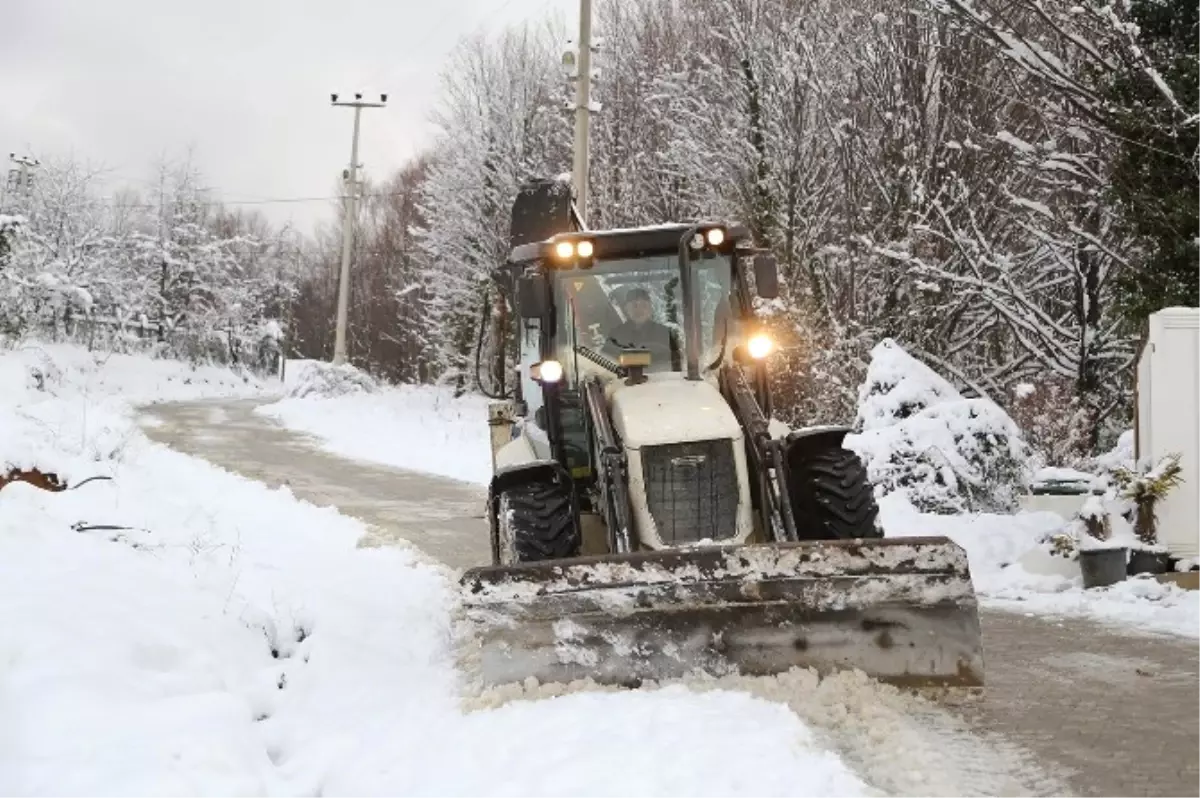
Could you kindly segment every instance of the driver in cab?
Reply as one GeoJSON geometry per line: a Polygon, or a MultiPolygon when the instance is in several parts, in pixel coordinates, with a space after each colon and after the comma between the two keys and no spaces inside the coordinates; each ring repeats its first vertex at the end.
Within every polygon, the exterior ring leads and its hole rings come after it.
{"type": "Polygon", "coordinates": [[[669,362],[674,370],[680,370],[680,349],[679,342],[672,329],[654,320],[650,294],[644,287],[634,287],[626,293],[623,305],[626,320],[611,331],[609,343],[619,354],[620,350],[635,348],[649,350],[652,360],[651,371],[664,370],[664,364],[669,362]]]}

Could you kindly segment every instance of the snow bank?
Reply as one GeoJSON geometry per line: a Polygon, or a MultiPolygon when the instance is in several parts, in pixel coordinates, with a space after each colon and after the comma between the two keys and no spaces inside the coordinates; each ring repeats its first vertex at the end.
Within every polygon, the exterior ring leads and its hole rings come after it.
{"type": "Polygon", "coordinates": [[[288,362],[285,372],[286,396],[297,398],[311,397],[318,398],[333,398],[350,394],[377,392],[379,385],[372,376],[350,364],[333,365],[325,362],[309,360],[294,360],[288,362]]]}
{"type": "MultiPolygon", "coordinates": [[[[152,443],[133,426],[118,377],[56,360],[58,394],[29,387],[28,354],[0,353],[0,405],[6,422],[0,441],[36,440],[43,467],[61,472],[81,463],[109,471],[115,479],[53,494],[16,482],[0,492],[0,784],[12,794],[645,794],[861,795],[870,792],[836,755],[822,749],[811,730],[784,706],[735,691],[583,694],[466,713],[452,659],[451,617],[456,595],[446,573],[407,548],[359,548],[365,528],[348,518],[152,443]],[[106,391],[68,390],[87,374],[106,391]]],[[[131,396],[166,381],[161,365],[146,360],[125,369],[131,396]]]]}
{"type": "Polygon", "coordinates": [[[90,400],[117,396],[126,406],[151,402],[223,397],[253,396],[278,390],[278,382],[257,378],[250,372],[219,366],[195,365],[179,361],[97,351],[93,352],[75,344],[52,344],[27,341],[8,348],[0,347],[0,384],[4,389],[0,403],[11,407],[36,390],[47,396],[60,398],[76,396],[90,400]]]}
{"type": "Polygon", "coordinates": [[[278,387],[277,383],[260,381],[251,375],[213,366],[196,366],[172,360],[158,360],[119,354],[92,352],[75,345],[28,342],[11,349],[0,349],[0,473],[12,468],[53,471],[71,483],[90,476],[109,473],[120,463],[123,448],[134,433],[129,421],[132,405],[160,401],[261,395],[278,387]]]}
{"type": "MultiPolygon", "coordinates": [[[[317,437],[326,450],[339,455],[486,485],[491,475],[491,459],[486,409],[488,400],[475,394],[455,398],[450,389],[440,386],[383,386],[372,392],[346,393],[334,396],[305,394],[260,407],[256,412],[276,420],[288,427],[317,437]]],[[[296,386],[307,384],[306,378],[298,376],[296,386]]],[[[289,376],[294,367],[288,362],[289,376]]]]}
{"type": "MultiPolygon", "coordinates": [[[[1098,475],[1067,468],[1042,468],[1035,475],[1029,466],[1030,452],[1019,429],[1002,409],[987,399],[964,399],[952,385],[887,339],[874,348],[866,381],[862,387],[855,434],[846,437],[847,446],[861,454],[880,495],[881,522],[887,536],[945,535],[967,550],[977,594],[985,605],[1050,615],[1085,618],[1138,629],[1194,637],[1200,636],[1200,594],[1145,578],[1131,579],[1108,588],[1084,590],[1076,562],[1050,555],[1052,535],[1073,529],[1067,519],[1050,512],[1007,513],[1030,483],[1077,483],[1090,490],[1104,490],[1110,479],[1103,474],[1132,461],[1132,434],[1123,434],[1115,450],[1094,460],[1098,475]]],[[[1133,546],[1132,530],[1117,512],[1113,517],[1113,536],[1133,546]]]]}
{"type": "Polygon", "coordinates": [[[1063,617],[1084,618],[1143,631],[1158,632],[1188,637],[1200,637],[1200,591],[1188,591],[1147,578],[1132,578],[1107,588],[1084,590],[1077,566],[1071,561],[1055,567],[1049,554],[1049,537],[1065,529],[1067,522],[1058,514],[1046,512],[1024,512],[1011,515],[983,513],[954,516],[923,513],[914,508],[903,490],[884,497],[880,502],[881,519],[886,536],[945,535],[966,549],[977,594],[984,606],[1063,617]],[[1044,566],[1038,574],[1029,570],[1035,563],[1044,566]]]}
{"type": "Polygon", "coordinates": [[[922,509],[937,512],[1014,510],[1029,481],[1028,462],[1030,453],[1018,427],[999,406],[986,398],[964,399],[952,385],[907,353],[888,338],[874,347],[865,383],[860,387],[855,433],[846,437],[846,444],[863,458],[873,483],[885,494],[904,487],[915,504],[922,509]]]}

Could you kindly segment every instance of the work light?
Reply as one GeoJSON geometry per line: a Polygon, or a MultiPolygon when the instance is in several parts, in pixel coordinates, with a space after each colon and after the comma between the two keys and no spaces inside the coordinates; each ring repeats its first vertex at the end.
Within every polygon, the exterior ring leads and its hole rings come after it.
{"type": "Polygon", "coordinates": [[[766,357],[773,351],[774,343],[770,336],[764,333],[757,333],[751,337],[747,343],[747,350],[751,357],[757,360],[760,360],[766,357]]]}
{"type": "Polygon", "coordinates": [[[545,360],[538,364],[535,364],[532,369],[534,379],[544,383],[556,383],[562,379],[563,373],[563,367],[557,360],[545,360]]]}

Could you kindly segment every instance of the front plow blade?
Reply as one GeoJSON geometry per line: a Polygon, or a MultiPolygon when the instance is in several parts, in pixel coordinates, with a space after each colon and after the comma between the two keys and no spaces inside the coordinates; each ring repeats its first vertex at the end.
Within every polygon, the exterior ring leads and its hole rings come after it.
{"type": "Polygon", "coordinates": [[[773,675],[797,666],[825,672],[856,668],[882,681],[908,687],[976,687],[984,684],[979,620],[965,552],[946,537],[915,538],[763,544],[583,557],[553,562],[474,568],[463,575],[464,606],[482,682],[490,687],[535,678],[540,682],[566,682],[587,678],[606,684],[636,685],[642,681],[683,677],[698,670],[708,674],[773,675]]]}

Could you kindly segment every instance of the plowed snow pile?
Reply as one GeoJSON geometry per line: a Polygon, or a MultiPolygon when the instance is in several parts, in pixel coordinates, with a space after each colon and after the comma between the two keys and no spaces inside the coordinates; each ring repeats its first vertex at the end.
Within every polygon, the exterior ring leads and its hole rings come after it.
{"type": "Polygon", "coordinates": [[[125,392],[149,394],[160,384],[175,398],[257,389],[226,373],[224,384],[182,382],[192,371],[178,364],[123,362],[113,371],[80,352],[41,354],[0,351],[0,462],[12,451],[76,482],[100,472],[114,478],[55,494],[18,482],[0,490],[0,761],[0,792],[7,794],[643,794],[862,795],[871,792],[838,756],[821,745],[812,729],[785,706],[741,691],[671,689],[617,693],[590,692],[470,711],[464,708],[451,654],[451,585],[445,572],[401,548],[357,548],[364,530],[357,522],[151,443],[133,426],[125,392]],[[30,364],[59,369],[54,391],[30,374],[30,364]]]}

